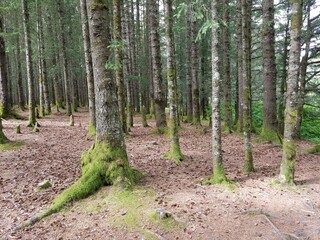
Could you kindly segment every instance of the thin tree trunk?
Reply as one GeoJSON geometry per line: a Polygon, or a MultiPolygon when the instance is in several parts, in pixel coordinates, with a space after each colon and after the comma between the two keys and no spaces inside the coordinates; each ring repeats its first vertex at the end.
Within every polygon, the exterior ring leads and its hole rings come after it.
{"type": "MultiPolygon", "coordinates": [[[[0,34],[0,118],[3,118],[7,116],[10,112],[9,100],[8,91],[9,93],[8,84],[7,61],[5,43],[3,38],[0,34]]],[[[0,17],[0,32],[3,32],[3,20],[1,14],[0,17]]],[[[1,128],[0,137],[0,141],[1,139],[3,134],[1,134],[2,130],[1,128]]]]}
{"type": "Polygon", "coordinates": [[[243,128],[243,70],[243,65],[242,63],[244,58],[243,55],[243,45],[242,40],[243,42],[242,23],[243,19],[242,18],[242,1],[245,1],[243,0],[238,0],[236,1],[237,11],[237,60],[238,72],[237,76],[238,88],[238,122],[236,123],[238,132],[242,132],[243,128]]]}
{"type": "Polygon", "coordinates": [[[290,39],[289,61],[289,65],[287,85],[287,93],[285,115],[285,120],[283,144],[283,154],[280,168],[280,172],[279,179],[281,183],[288,184],[294,184],[295,163],[296,157],[296,144],[294,139],[295,129],[297,122],[297,115],[298,111],[297,107],[297,89],[299,73],[300,53],[300,43],[302,20],[302,0],[291,0],[291,16],[290,39]]]}
{"type": "Polygon", "coordinates": [[[22,8],[24,31],[25,40],[26,64],[27,71],[28,87],[28,91],[29,113],[29,121],[28,126],[32,127],[35,126],[36,122],[35,104],[34,85],[33,67],[32,64],[32,55],[31,44],[30,29],[28,4],[27,0],[22,0],[22,8]]]}
{"type": "Polygon", "coordinates": [[[191,68],[191,40],[190,42],[191,36],[191,7],[189,6],[187,10],[186,23],[186,73],[187,93],[186,103],[187,107],[187,121],[188,123],[192,123],[193,117],[193,100],[192,87],[191,68]]]}
{"type": "MultiPolygon", "coordinates": [[[[212,29],[211,42],[212,40],[212,51],[211,49],[212,55],[212,146],[213,168],[213,177],[209,181],[212,183],[218,183],[229,182],[225,174],[222,155],[221,138],[221,126],[220,103],[220,87],[221,81],[219,71],[219,65],[218,42],[218,30],[215,26],[212,29]]],[[[214,22],[218,22],[217,7],[217,0],[212,0],[212,19],[214,22]]]]}
{"type": "Polygon", "coordinates": [[[243,173],[249,173],[254,171],[252,150],[251,133],[252,126],[251,125],[250,102],[251,93],[250,92],[250,83],[249,66],[250,50],[249,46],[250,40],[249,31],[250,16],[248,11],[250,6],[248,4],[249,0],[242,0],[242,14],[243,18],[242,23],[242,45],[243,55],[242,64],[243,96],[243,128],[245,151],[245,157],[243,167],[243,173]]]}
{"type": "Polygon", "coordinates": [[[61,52],[63,75],[65,91],[65,95],[66,113],[69,117],[72,113],[71,105],[70,90],[70,85],[69,80],[70,82],[68,71],[68,63],[66,53],[66,41],[64,19],[63,21],[64,12],[61,0],[57,0],[58,12],[58,17],[60,29],[60,34],[61,52]]]}
{"type": "Polygon", "coordinates": [[[166,0],[165,4],[166,14],[166,24],[167,56],[167,72],[168,86],[170,119],[169,128],[171,141],[169,154],[168,152],[167,156],[178,163],[183,159],[180,147],[179,140],[177,112],[177,93],[176,95],[177,87],[176,72],[175,55],[174,42],[173,23],[173,19],[172,0],[166,0]]]}
{"type": "Polygon", "coordinates": [[[160,42],[160,38],[158,30],[159,26],[159,15],[158,4],[155,0],[150,3],[150,12],[149,10],[150,18],[150,26],[151,48],[152,63],[153,75],[154,101],[155,106],[156,124],[157,128],[167,126],[165,110],[165,104],[166,106],[164,95],[164,91],[162,85],[161,65],[160,42]]]}
{"type": "Polygon", "coordinates": [[[277,109],[276,104],[276,75],[275,42],[274,17],[274,5],[273,1],[267,0],[263,0],[262,4],[263,16],[263,39],[262,43],[263,51],[263,78],[264,84],[263,101],[263,125],[262,130],[260,135],[262,139],[271,141],[278,139],[277,132],[277,117],[276,113],[277,109]]]}
{"type": "MultiPolygon", "coordinates": [[[[288,43],[289,33],[289,6],[287,8],[287,21],[285,31],[284,44],[283,48],[282,65],[281,77],[280,92],[278,119],[278,132],[279,132],[281,136],[283,136],[284,130],[284,122],[285,100],[286,85],[287,77],[287,65],[288,49],[289,41],[288,43]]],[[[289,4],[289,0],[288,3],[289,4]]]]}
{"type": "Polygon", "coordinates": [[[224,57],[223,61],[224,75],[224,128],[226,132],[231,133],[232,131],[232,124],[233,126],[232,117],[231,95],[231,88],[230,67],[230,47],[231,49],[230,40],[230,19],[229,0],[224,0],[224,5],[223,18],[226,25],[226,26],[223,30],[224,51],[223,55],[224,57]]]}
{"type": "Polygon", "coordinates": [[[84,42],[83,40],[84,46],[84,52],[86,71],[86,78],[88,90],[88,94],[89,114],[90,118],[89,127],[89,134],[91,131],[95,132],[96,121],[95,112],[95,99],[94,84],[93,71],[92,62],[92,58],[90,50],[91,49],[90,42],[89,30],[88,21],[88,16],[86,6],[86,0],[80,0],[80,10],[82,26],[82,31],[84,42]]]}
{"type": "Polygon", "coordinates": [[[118,102],[120,113],[120,118],[122,125],[123,130],[126,135],[128,132],[127,128],[127,124],[125,108],[125,89],[123,75],[123,61],[121,44],[122,40],[121,35],[122,30],[121,27],[121,0],[113,0],[113,37],[116,44],[120,45],[114,49],[115,55],[115,59],[116,71],[115,75],[116,77],[118,96],[118,102]]]}

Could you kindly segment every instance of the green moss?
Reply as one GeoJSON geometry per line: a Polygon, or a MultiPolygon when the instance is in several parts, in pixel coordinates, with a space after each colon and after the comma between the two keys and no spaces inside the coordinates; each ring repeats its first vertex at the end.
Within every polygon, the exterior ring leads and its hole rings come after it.
{"type": "Polygon", "coordinates": [[[156,127],[152,130],[152,134],[159,135],[169,135],[169,131],[168,127],[160,126],[162,127],[156,127]]]}
{"type": "Polygon", "coordinates": [[[3,103],[0,103],[0,117],[5,118],[6,117],[5,114],[5,108],[3,103]]]}
{"type": "Polygon", "coordinates": [[[160,218],[159,214],[158,214],[155,212],[154,212],[149,215],[149,218],[159,225],[163,230],[167,231],[172,230],[178,228],[180,228],[182,225],[173,218],[172,217],[161,219],[160,218]]]}
{"type": "Polygon", "coordinates": [[[19,141],[11,141],[7,140],[6,142],[2,143],[1,142],[1,136],[0,139],[0,149],[1,151],[5,151],[16,150],[20,148],[24,145],[24,143],[19,141]]]}
{"type": "Polygon", "coordinates": [[[277,132],[272,129],[265,126],[263,126],[260,134],[259,138],[264,141],[268,141],[275,142],[279,144],[281,143],[280,139],[277,133],[277,132]]]}
{"type": "Polygon", "coordinates": [[[183,162],[184,157],[182,153],[181,152],[180,146],[177,145],[172,143],[170,147],[170,151],[165,154],[164,153],[164,157],[166,157],[173,160],[178,164],[180,164],[182,160],[183,162]]]}
{"type": "Polygon", "coordinates": [[[320,144],[318,145],[317,145],[307,150],[307,152],[311,154],[315,154],[320,153],[320,144]]]}
{"type": "Polygon", "coordinates": [[[283,153],[284,155],[281,163],[280,170],[280,174],[279,179],[282,184],[293,185],[294,185],[294,176],[295,168],[296,150],[296,146],[295,141],[291,140],[288,140],[283,142],[283,153]]]}
{"type": "Polygon", "coordinates": [[[202,184],[208,185],[215,184],[226,186],[229,188],[235,188],[236,186],[232,181],[227,178],[223,165],[216,160],[214,160],[214,167],[213,176],[203,181],[202,184]]]}
{"type": "Polygon", "coordinates": [[[87,132],[87,138],[94,138],[96,134],[96,127],[91,121],[89,124],[88,134],[87,132]]]}
{"type": "Polygon", "coordinates": [[[84,198],[96,191],[103,185],[117,185],[121,184],[124,188],[129,187],[134,183],[136,171],[130,170],[128,165],[126,153],[124,149],[111,149],[110,146],[102,142],[100,143],[96,143],[86,152],[81,155],[81,164],[82,176],[71,186],[54,199],[53,203],[47,211],[50,213],[57,212],[69,203],[76,200],[84,198]]]}
{"type": "Polygon", "coordinates": [[[245,157],[243,167],[242,169],[244,174],[247,174],[255,172],[255,170],[253,166],[253,159],[252,150],[250,150],[246,149],[245,153],[245,157]]]}
{"type": "Polygon", "coordinates": [[[105,4],[96,2],[92,3],[90,7],[93,11],[101,9],[106,8],[105,4]]]}

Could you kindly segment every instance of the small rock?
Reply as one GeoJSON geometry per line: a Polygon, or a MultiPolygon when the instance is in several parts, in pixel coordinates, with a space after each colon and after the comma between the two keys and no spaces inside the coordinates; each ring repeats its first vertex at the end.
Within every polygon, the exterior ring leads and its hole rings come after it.
{"type": "Polygon", "coordinates": [[[159,144],[155,141],[154,141],[149,142],[153,145],[157,145],[159,144]]]}
{"type": "Polygon", "coordinates": [[[37,187],[39,190],[43,190],[48,188],[52,186],[49,180],[45,180],[41,182],[37,185],[37,187]]]}
{"type": "Polygon", "coordinates": [[[160,217],[160,219],[164,219],[173,217],[172,216],[172,213],[164,209],[157,209],[156,211],[156,215],[157,213],[160,217]]]}

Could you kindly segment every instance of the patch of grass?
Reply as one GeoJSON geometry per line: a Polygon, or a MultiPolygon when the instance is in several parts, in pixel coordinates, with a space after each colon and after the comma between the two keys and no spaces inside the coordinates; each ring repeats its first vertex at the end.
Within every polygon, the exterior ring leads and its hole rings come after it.
{"type": "Polygon", "coordinates": [[[171,218],[160,219],[160,217],[159,215],[155,213],[151,213],[149,216],[149,218],[162,228],[162,229],[166,231],[181,227],[181,223],[177,222],[174,218],[170,217],[171,218]]]}
{"type": "Polygon", "coordinates": [[[169,136],[169,128],[167,127],[156,127],[152,129],[152,134],[157,135],[164,135],[169,136]]]}
{"type": "Polygon", "coordinates": [[[317,145],[307,150],[308,153],[311,154],[319,154],[320,152],[320,144],[317,145]]]}
{"type": "Polygon", "coordinates": [[[219,180],[219,181],[215,178],[213,177],[211,177],[201,182],[201,184],[206,185],[218,185],[226,188],[232,191],[236,190],[237,189],[237,185],[232,181],[228,179],[223,180],[219,180]]]}
{"type": "Polygon", "coordinates": [[[10,141],[3,144],[0,144],[0,150],[3,151],[7,151],[16,150],[20,148],[24,145],[24,143],[20,141],[10,141]]]}

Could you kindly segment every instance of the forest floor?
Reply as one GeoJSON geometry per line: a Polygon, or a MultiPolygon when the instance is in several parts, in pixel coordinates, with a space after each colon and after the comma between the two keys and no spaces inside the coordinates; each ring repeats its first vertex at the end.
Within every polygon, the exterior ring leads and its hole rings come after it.
{"type": "Polygon", "coordinates": [[[16,120],[3,121],[4,131],[8,138],[15,141],[21,141],[25,144],[20,148],[9,151],[0,151],[0,239],[159,239],[233,239],[237,240],[262,239],[320,239],[320,156],[306,153],[306,149],[314,144],[302,141],[298,142],[298,152],[296,166],[296,187],[282,187],[273,183],[278,175],[282,148],[272,143],[254,143],[254,163],[256,172],[245,177],[241,171],[243,156],[243,141],[238,134],[223,135],[224,160],[226,172],[230,179],[237,184],[234,188],[212,185],[201,185],[200,181],[212,175],[211,140],[211,129],[206,132],[204,128],[183,124],[180,134],[181,146],[185,159],[179,166],[163,156],[168,151],[170,142],[167,136],[161,136],[151,133],[155,124],[153,120],[148,120],[151,127],[143,128],[140,123],[140,118],[135,117],[135,124],[126,140],[129,159],[132,166],[142,171],[145,175],[131,193],[117,193],[110,187],[105,187],[91,197],[73,204],[59,213],[46,218],[32,226],[17,232],[9,231],[15,226],[49,205],[52,198],[76,181],[80,175],[80,155],[93,144],[93,140],[87,140],[88,113],[83,110],[75,114],[75,127],[68,126],[69,120],[64,113],[56,113],[39,120],[41,127],[37,134],[25,127],[28,121],[16,120]],[[160,207],[172,213],[172,219],[160,220],[155,213],[160,207]],[[46,179],[51,180],[52,187],[42,191],[35,191],[37,184],[46,179]],[[16,127],[20,123],[22,134],[16,134],[16,127]]]}

